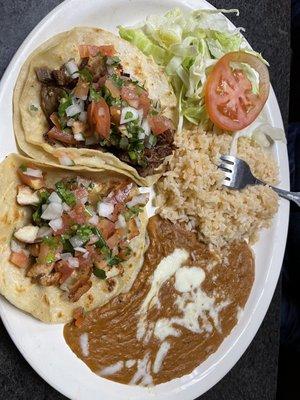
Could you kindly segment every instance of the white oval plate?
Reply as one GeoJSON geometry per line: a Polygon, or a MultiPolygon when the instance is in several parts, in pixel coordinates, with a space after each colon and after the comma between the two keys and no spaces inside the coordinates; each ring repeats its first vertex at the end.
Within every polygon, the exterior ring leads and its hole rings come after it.
{"type": "MultiPolygon", "coordinates": [[[[62,325],[48,325],[38,321],[15,308],[2,298],[0,298],[0,311],[2,319],[12,339],[22,354],[36,371],[51,385],[70,399],[85,400],[107,399],[111,400],[130,399],[154,399],[191,400],[202,394],[218,382],[234,365],[249,345],[257,331],[265,315],[273,295],[280,271],[285,248],[289,211],[289,203],[281,199],[279,210],[270,229],[263,231],[259,241],[255,247],[256,265],[256,275],[254,285],[249,299],[237,326],[217,351],[189,375],[149,389],[140,387],[122,385],[99,377],[91,372],[85,364],[75,356],[64,342],[62,325]]],[[[0,87],[0,107],[2,116],[0,156],[2,160],[9,152],[16,152],[16,146],[13,134],[12,117],[12,93],[19,70],[30,53],[39,45],[53,35],[76,26],[98,26],[116,32],[119,24],[132,25],[144,19],[148,14],[163,13],[176,5],[185,9],[200,8],[214,8],[204,0],[116,0],[112,1],[98,0],[67,0],[52,11],[30,34],[15,55],[2,79],[0,87]]],[[[289,186],[289,171],[286,145],[279,143],[272,149],[280,167],[280,186],[286,190],[289,186]]],[[[273,126],[283,127],[279,107],[272,89],[266,108],[273,126]]]]}

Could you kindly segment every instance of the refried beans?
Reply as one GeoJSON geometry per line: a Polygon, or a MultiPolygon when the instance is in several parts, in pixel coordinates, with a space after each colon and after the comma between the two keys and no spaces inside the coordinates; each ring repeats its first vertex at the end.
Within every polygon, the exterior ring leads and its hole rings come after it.
{"type": "Polygon", "coordinates": [[[148,222],[148,233],[150,242],[142,268],[129,292],[119,295],[105,305],[86,314],[78,328],[73,322],[66,325],[64,329],[65,340],[75,354],[86,363],[92,371],[105,378],[125,384],[156,385],[190,373],[210,355],[216,351],[224,339],[237,323],[239,312],[244,306],[250,293],[254,278],[254,262],[252,252],[246,242],[235,242],[219,251],[212,251],[209,246],[198,241],[195,234],[186,230],[180,224],[176,225],[155,215],[148,222]]]}

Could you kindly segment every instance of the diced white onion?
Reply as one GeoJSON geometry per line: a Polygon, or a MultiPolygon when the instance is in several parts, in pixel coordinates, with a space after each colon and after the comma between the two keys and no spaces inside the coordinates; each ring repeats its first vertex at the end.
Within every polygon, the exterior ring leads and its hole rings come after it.
{"type": "Polygon", "coordinates": [[[76,236],[71,237],[69,240],[73,248],[80,247],[82,246],[84,242],[83,242],[81,238],[75,235],[76,236]]]}
{"type": "Polygon", "coordinates": [[[145,132],[141,131],[138,133],[138,139],[143,140],[145,137],[145,132]]]}
{"type": "Polygon", "coordinates": [[[93,244],[97,242],[99,239],[100,238],[96,235],[91,235],[89,242],[89,244],[93,244]]]}
{"type": "Polygon", "coordinates": [[[88,259],[89,253],[87,250],[86,253],[84,253],[82,257],[86,259],[87,257],[88,259]]]}
{"type": "Polygon", "coordinates": [[[85,122],[87,121],[87,112],[85,111],[81,111],[81,114],[80,112],[78,119],[80,120],[78,121],[85,122]]]}
{"type": "Polygon", "coordinates": [[[68,263],[71,268],[78,268],[79,266],[79,261],[76,257],[72,257],[72,256],[68,258],[67,261],[68,263]]]}
{"type": "Polygon", "coordinates": [[[133,198],[133,199],[126,203],[127,207],[129,207],[129,208],[139,204],[146,204],[148,202],[149,198],[149,194],[147,193],[143,193],[133,198]]]}
{"type": "Polygon", "coordinates": [[[23,248],[17,241],[12,239],[10,243],[11,252],[12,251],[18,253],[22,251],[23,249],[23,248]]]}
{"type": "Polygon", "coordinates": [[[89,223],[93,225],[97,225],[99,221],[99,218],[96,214],[92,216],[88,221],[89,223]]]}
{"type": "Polygon", "coordinates": [[[86,253],[87,251],[85,248],[81,247],[75,247],[74,250],[82,253],[86,253]]]}
{"type": "Polygon", "coordinates": [[[125,124],[125,123],[139,119],[139,111],[132,107],[124,107],[121,112],[120,123],[121,124],[125,124]],[[125,117],[128,112],[130,116],[125,117]]]}
{"type": "Polygon", "coordinates": [[[62,204],[63,210],[63,211],[68,212],[71,210],[71,207],[65,203],[62,204]]]}
{"type": "Polygon", "coordinates": [[[91,183],[91,181],[87,179],[83,178],[82,178],[78,176],[77,179],[78,185],[81,185],[85,187],[86,188],[88,188],[91,183]]]}
{"type": "Polygon", "coordinates": [[[61,217],[63,211],[61,203],[53,202],[48,205],[43,213],[42,212],[41,218],[47,220],[51,220],[56,219],[61,217]]]}
{"type": "Polygon", "coordinates": [[[110,203],[102,202],[98,202],[97,207],[97,211],[99,215],[99,216],[108,218],[113,213],[114,209],[114,205],[110,203]]]}
{"type": "Polygon", "coordinates": [[[41,170],[39,169],[37,169],[27,168],[26,171],[23,172],[24,174],[29,176],[38,178],[42,178],[43,175],[41,170]]]}
{"type": "Polygon", "coordinates": [[[144,113],[143,109],[138,109],[137,112],[139,116],[139,118],[140,124],[142,122],[144,113]]]}
{"type": "Polygon", "coordinates": [[[107,65],[107,70],[109,75],[113,75],[115,72],[115,71],[114,67],[113,67],[109,65],[107,65]]]}
{"type": "Polygon", "coordinates": [[[68,166],[74,165],[74,163],[68,156],[64,155],[61,157],[59,157],[59,161],[61,165],[68,166]]]}
{"type": "Polygon", "coordinates": [[[138,229],[140,230],[141,226],[141,222],[139,217],[137,216],[136,215],[135,220],[136,224],[138,229]]]}
{"type": "Polygon", "coordinates": [[[45,236],[50,236],[52,233],[52,229],[46,226],[43,226],[39,228],[37,236],[37,240],[39,238],[47,237],[45,236]]]}
{"type": "Polygon", "coordinates": [[[54,219],[49,222],[49,226],[55,231],[62,229],[63,225],[63,223],[62,218],[56,218],[58,219],[54,219]]]}
{"type": "Polygon", "coordinates": [[[77,65],[73,59],[70,59],[65,65],[66,69],[69,74],[70,75],[74,78],[78,78],[79,76],[78,70],[78,66],[77,65]]]}
{"type": "Polygon", "coordinates": [[[75,136],[74,137],[76,141],[85,141],[85,139],[82,133],[77,133],[73,135],[75,136]]]}
{"type": "Polygon", "coordinates": [[[53,202],[58,203],[62,203],[62,199],[59,196],[54,190],[50,195],[48,199],[48,200],[51,204],[53,202]]]}
{"type": "Polygon", "coordinates": [[[119,214],[117,223],[116,224],[116,228],[126,228],[126,222],[125,217],[121,214],[119,214]]]}
{"type": "Polygon", "coordinates": [[[68,260],[71,256],[72,258],[72,254],[70,253],[62,253],[60,256],[62,260],[68,260]]]}
{"type": "Polygon", "coordinates": [[[67,107],[66,111],[66,115],[69,117],[72,117],[76,115],[77,114],[81,113],[82,109],[79,104],[73,104],[68,107],[67,107]]]}
{"type": "Polygon", "coordinates": [[[144,119],[141,126],[144,131],[145,135],[145,136],[149,136],[151,132],[151,129],[149,124],[147,120],[148,119],[144,119]]]}

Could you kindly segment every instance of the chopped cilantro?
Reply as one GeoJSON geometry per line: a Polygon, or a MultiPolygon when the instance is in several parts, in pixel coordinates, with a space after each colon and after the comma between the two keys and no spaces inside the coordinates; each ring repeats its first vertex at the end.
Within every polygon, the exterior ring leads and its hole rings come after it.
{"type": "Polygon", "coordinates": [[[71,244],[69,240],[69,235],[61,235],[61,240],[63,247],[63,251],[66,252],[73,253],[74,249],[73,251],[73,246],[71,244]]]}
{"type": "Polygon", "coordinates": [[[50,193],[45,189],[43,189],[38,192],[38,196],[40,200],[40,201],[42,204],[46,203],[50,195],[50,193]]]}
{"type": "Polygon", "coordinates": [[[137,215],[142,211],[142,207],[136,206],[132,206],[134,207],[128,207],[124,214],[123,214],[126,221],[130,220],[133,217],[137,215]]]}
{"type": "Polygon", "coordinates": [[[55,249],[57,248],[58,244],[58,242],[56,238],[49,236],[45,236],[47,237],[44,237],[42,241],[43,243],[48,245],[50,248],[55,249]]]}
{"type": "Polygon", "coordinates": [[[24,172],[27,170],[27,166],[26,166],[22,164],[19,166],[19,169],[24,172]]]}
{"type": "Polygon", "coordinates": [[[94,228],[91,228],[94,235],[98,236],[98,241],[95,243],[96,247],[100,248],[100,251],[103,247],[107,247],[107,246],[106,242],[102,234],[98,228],[96,227],[92,227],[94,228]]]}
{"type": "Polygon", "coordinates": [[[58,113],[59,117],[63,117],[65,114],[67,108],[71,105],[72,105],[72,99],[71,95],[65,92],[65,96],[60,99],[60,103],[58,109],[58,113]]]}
{"type": "Polygon", "coordinates": [[[119,88],[120,88],[124,85],[125,81],[119,76],[117,74],[113,74],[112,76],[111,74],[111,78],[116,86],[119,88]]]}
{"type": "Polygon", "coordinates": [[[125,115],[125,119],[129,119],[133,117],[133,113],[131,111],[127,111],[125,115]]]}
{"type": "Polygon", "coordinates": [[[93,274],[99,278],[100,279],[106,279],[106,273],[103,269],[97,268],[94,264],[93,270],[93,274]]]}
{"type": "Polygon", "coordinates": [[[89,100],[91,101],[98,102],[100,100],[101,96],[101,94],[95,90],[95,89],[91,87],[90,89],[89,96],[89,100]]]}
{"type": "Polygon", "coordinates": [[[89,241],[90,237],[93,233],[93,228],[90,227],[86,225],[83,225],[79,227],[76,232],[76,236],[79,236],[80,238],[84,243],[85,244],[89,241]]]}
{"type": "Polygon", "coordinates": [[[108,265],[108,266],[112,266],[117,265],[122,261],[120,257],[116,256],[112,256],[110,257],[106,260],[108,265]]]}
{"type": "Polygon", "coordinates": [[[114,56],[112,57],[108,57],[106,58],[106,62],[108,65],[112,65],[111,66],[120,64],[121,61],[119,57],[118,56],[114,56]]]}
{"type": "Polygon", "coordinates": [[[45,258],[45,262],[46,264],[53,263],[56,259],[55,254],[52,253],[54,252],[50,252],[50,254],[49,252],[45,258]]]}
{"type": "Polygon", "coordinates": [[[129,158],[130,156],[131,161],[137,161],[137,153],[135,151],[131,150],[128,152],[129,158]]]}
{"type": "Polygon", "coordinates": [[[56,190],[58,194],[65,203],[71,207],[76,205],[76,198],[74,194],[74,193],[71,192],[62,181],[60,181],[55,184],[56,190]]]}
{"type": "Polygon", "coordinates": [[[38,109],[35,105],[31,104],[30,107],[30,111],[36,111],[34,112],[38,111],[38,109]]]}
{"type": "Polygon", "coordinates": [[[93,81],[93,76],[89,69],[85,67],[80,70],[79,69],[79,74],[81,78],[90,83],[93,81]]]}
{"type": "Polygon", "coordinates": [[[42,209],[41,205],[39,206],[38,206],[36,210],[33,212],[32,217],[33,221],[36,225],[40,225],[42,221],[41,218],[42,213],[42,209]]]}

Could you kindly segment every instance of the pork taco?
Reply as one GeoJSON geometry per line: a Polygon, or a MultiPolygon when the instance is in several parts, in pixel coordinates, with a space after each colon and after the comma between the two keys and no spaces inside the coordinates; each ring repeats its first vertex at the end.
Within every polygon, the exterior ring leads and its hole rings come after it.
{"type": "Polygon", "coordinates": [[[14,125],[16,137],[20,148],[30,156],[48,161],[55,161],[65,165],[78,165],[99,168],[108,165],[116,171],[132,176],[143,184],[151,184],[158,178],[161,165],[166,157],[172,153],[173,146],[176,98],[168,81],[161,69],[157,65],[129,43],[109,32],[94,28],[76,28],[70,31],[57,35],[39,47],[28,59],[21,70],[14,92],[14,125]]]}
{"type": "Polygon", "coordinates": [[[85,310],[90,310],[106,302],[117,294],[129,290],[142,264],[145,247],[145,231],[147,222],[145,205],[148,201],[148,194],[141,193],[135,183],[125,176],[108,171],[85,170],[48,166],[17,155],[9,155],[0,166],[1,183],[0,196],[2,206],[0,214],[0,249],[1,253],[0,274],[0,293],[16,306],[45,322],[65,322],[71,320],[74,310],[81,307],[85,310]]]}

